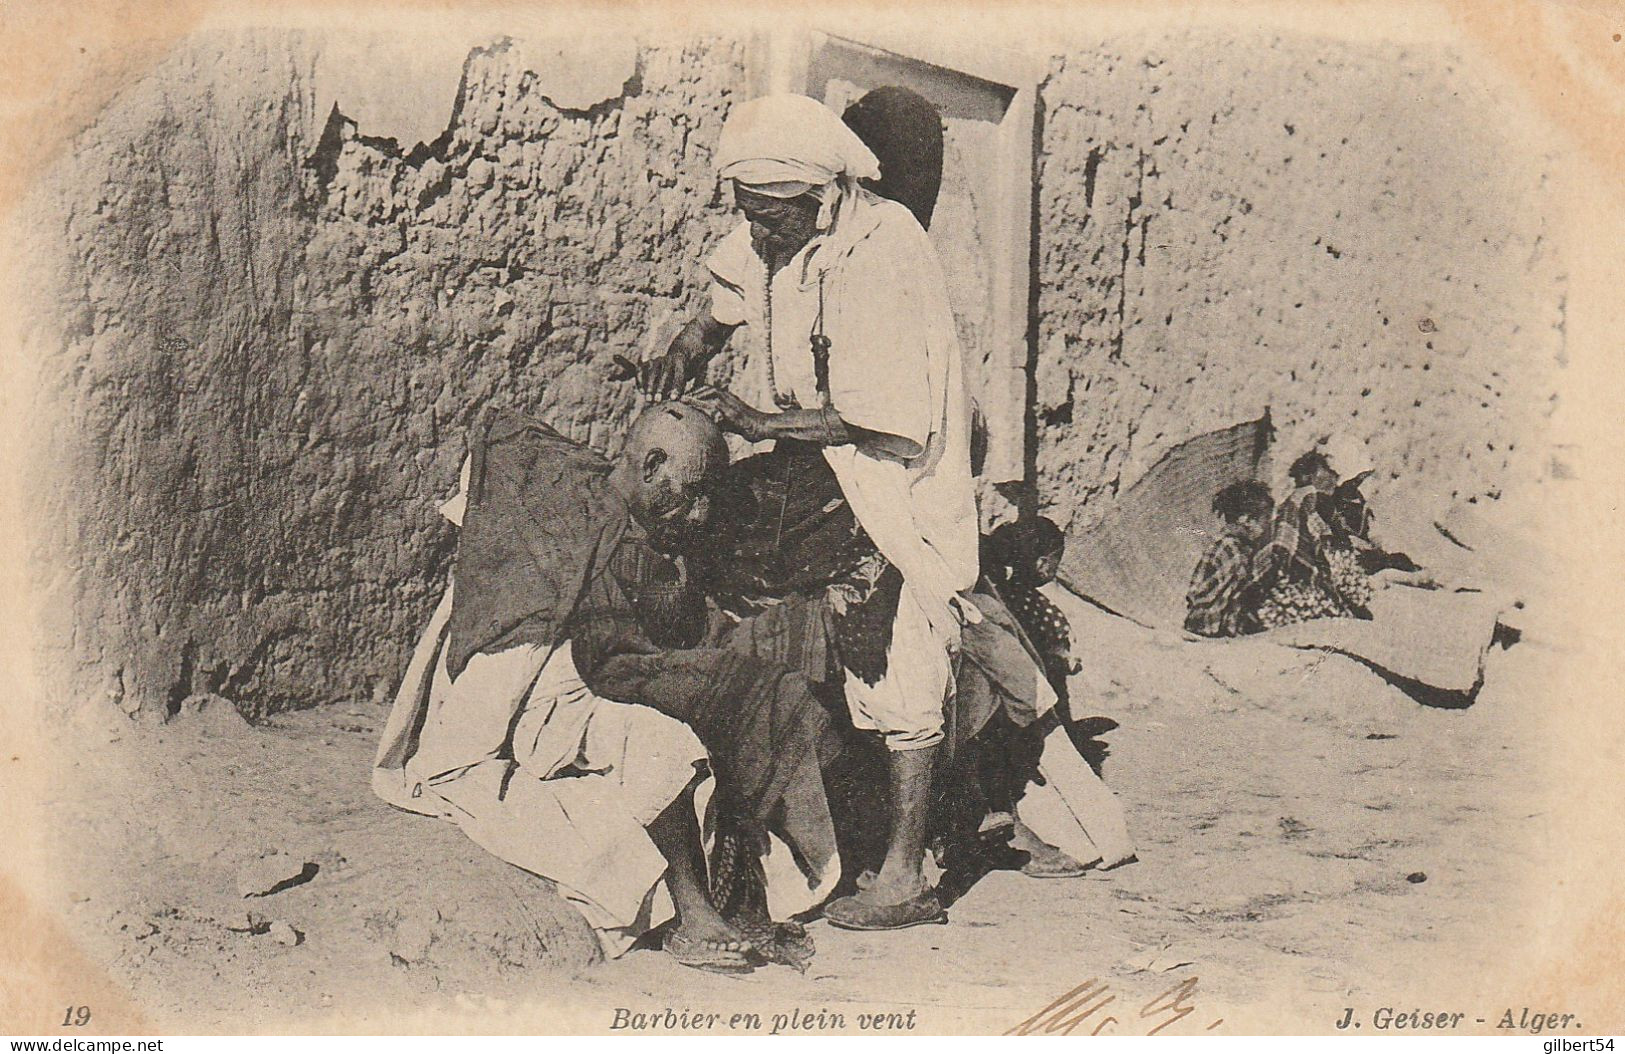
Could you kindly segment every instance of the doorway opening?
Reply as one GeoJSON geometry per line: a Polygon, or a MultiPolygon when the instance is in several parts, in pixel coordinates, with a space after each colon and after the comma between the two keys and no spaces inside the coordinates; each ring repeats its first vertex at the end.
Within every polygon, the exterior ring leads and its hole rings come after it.
{"type": "MultiPolygon", "coordinates": [[[[791,90],[819,99],[841,115],[879,89],[901,89],[932,104],[940,120],[940,174],[927,228],[943,266],[966,358],[967,382],[976,405],[984,517],[1008,518],[1010,502],[1029,481],[1029,378],[1035,340],[1031,327],[1035,149],[1039,68],[1025,56],[980,49],[972,52],[917,43],[813,31],[778,34],[758,42],[751,87],[758,93],[791,90]]],[[[929,142],[915,151],[922,170],[931,167],[929,142]]],[[[915,196],[926,196],[917,174],[905,181],[915,196]]],[[[914,202],[896,196],[921,216],[914,202]]]]}

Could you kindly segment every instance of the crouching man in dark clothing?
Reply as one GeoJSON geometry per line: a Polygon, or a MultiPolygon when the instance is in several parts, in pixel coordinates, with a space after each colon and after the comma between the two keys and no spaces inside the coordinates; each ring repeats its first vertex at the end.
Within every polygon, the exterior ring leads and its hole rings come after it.
{"type": "Polygon", "coordinates": [[[788,867],[762,867],[761,875],[790,876],[763,898],[782,916],[812,908],[832,889],[840,871],[821,769],[838,748],[825,712],[800,674],[736,651],[706,646],[706,609],[674,547],[707,520],[709,485],[728,460],[720,435],[706,416],[681,403],[651,406],[633,423],[619,458],[609,460],[516,413],[493,415],[472,446],[454,580],[413,659],[380,748],[373,785],[393,805],[449,818],[486,849],[555,883],[597,929],[607,954],[621,954],[643,933],[675,914],[665,949],[686,965],[715,970],[747,970],[762,961],[760,919],[726,919],[709,897],[695,800],[707,765],[717,782],[706,814],[740,843],[788,867]]]}

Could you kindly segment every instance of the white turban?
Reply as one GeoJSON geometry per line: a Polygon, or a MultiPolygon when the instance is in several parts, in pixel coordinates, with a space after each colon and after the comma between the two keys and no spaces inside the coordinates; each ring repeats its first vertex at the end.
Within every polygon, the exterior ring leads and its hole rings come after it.
{"type": "Polygon", "coordinates": [[[792,197],[841,179],[876,179],[880,174],[878,159],[832,110],[808,96],[792,94],[764,96],[735,107],[725,122],[715,155],[720,177],[736,181],[754,191],[778,197],[792,197]]]}

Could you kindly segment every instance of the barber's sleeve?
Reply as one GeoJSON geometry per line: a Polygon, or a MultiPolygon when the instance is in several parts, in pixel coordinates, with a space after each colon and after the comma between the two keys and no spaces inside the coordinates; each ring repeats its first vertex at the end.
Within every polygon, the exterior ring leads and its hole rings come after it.
{"type": "Polygon", "coordinates": [[[748,224],[742,224],[722,239],[706,262],[711,277],[710,294],[712,318],[720,324],[733,327],[745,324],[747,320],[747,306],[744,291],[752,270],[759,266],[750,243],[748,224]]]}
{"type": "Polygon", "coordinates": [[[746,323],[746,306],[742,291],[713,277],[710,289],[711,316],[715,322],[725,326],[736,327],[746,323]]]}
{"type": "Polygon", "coordinates": [[[916,448],[911,457],[923,451],[934,426],[942,394],[930,375],[929,336],[932,325],[954,325],[951,315],[946,319],[928,317],[930,312],[948,310],[924,287],[935,271],[910,253],[919,247],[881,227],[864,244],[861,260],[856,252],[840,285],[839,332],[831,332],[829,375],[831,401],[844,422],[860,428],[899,437],[916,448]]]}

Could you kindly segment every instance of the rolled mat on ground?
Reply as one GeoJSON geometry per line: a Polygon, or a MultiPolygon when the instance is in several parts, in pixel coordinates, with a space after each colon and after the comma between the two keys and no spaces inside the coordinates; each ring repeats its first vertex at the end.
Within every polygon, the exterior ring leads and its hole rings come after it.
{"type": "Polygon", "coordinates": [[[1484,656],[1492,640],[1500,611],[1498,602],[1485,594],[1423,589],[1401,585],[1376,590],[1368,606],[1373,619],[1324,618],[1278,627],[1253,638],[1296,647],[1320,648],[1345,654],[1389,674],[1438,690],[1472,696],[1482,684],[1484,656]]]}
{"type": "MultiPolygon", "coordinates": [[[[1071,530],[1059,579],[1074,593],[1150,628],[1181,630],[1185,614],[1185,590],[1202,555],[1222,531],[1211,504],[1214,493],[1229,483],[1250,479],[1268,480],[1273,429],[1267,412],[1262,418],[1196,436],[1167,452],[1140,481],[1125,490],[1095,526],[1071,530]]],[[[1501,615],[1511,604],[1510,596],[1483,588],[1485,576],[1466,572],[1482,558],[1451,536],[1451,513],[1429,514],[1418,511],[1426,496],[1413,494],[1404,503],[1373,501],[1380,541],[1446,574],[1458,588],[1425,589],[1396,583],[1376,590],[1370,606],[1373,619],[1323,618],[1274,629],[1251,638],[1299,648],[1319,648],[1348,655],[1399,681],[1455,695],[1454,706],[1469,703],[1483,680],[1483,661],[1501,615]]]]}
{"type": "Polygon", "coordinates": [[[1214,494],[1225,485],[1240,480],[1267,478],[1272,427],[1267,412],[1259,419],[1200,435],[1169,450],[1142,478],[1122,493],[1093,527],[1070,529],[1059,579],[1074,592],[1145,626],[1176,629],[1184,625],[1186,592],[1196,563],[1222,531],[1211,506],[1214,494]]]}

